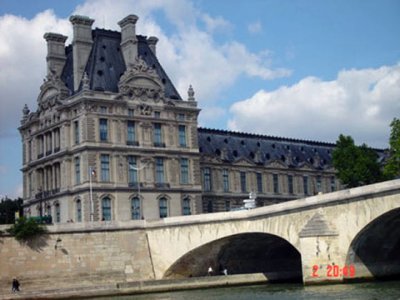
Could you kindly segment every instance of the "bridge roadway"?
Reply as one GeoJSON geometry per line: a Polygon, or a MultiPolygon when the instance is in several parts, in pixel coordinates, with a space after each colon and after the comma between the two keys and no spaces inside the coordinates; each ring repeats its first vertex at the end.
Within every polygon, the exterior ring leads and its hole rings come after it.
{"type": "Polygon", "coordinates": [[[120,282],[169,278],[169,279],[206,276],[210,265],[216,274],[226,268],[229,274],[264,273],[269,280],[297,280],[308,284],[400,275],[400,179],[377,184],[315,196],[251,210],[166,218],[162,220],[145,220],[125,222],[72,223],[49,226],[49,233],[44,239],[28,244],[20,244],[10,237],[0,237],[0,260],[1,264],[0,287],[13,276],[18,276],[26,281],[50,278],[59,285],[76,284],[78,277],[81,283],[120,282]]]}

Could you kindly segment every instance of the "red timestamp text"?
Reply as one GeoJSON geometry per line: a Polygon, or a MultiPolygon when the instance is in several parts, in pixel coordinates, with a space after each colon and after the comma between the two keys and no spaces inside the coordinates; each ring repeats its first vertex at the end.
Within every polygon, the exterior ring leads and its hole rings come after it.
{"type": "Polygon", "coordinates": [[[354,265],[346,265],[342,267],[338,265],[327,265],[325,269],[321,268],[317,265],[313,265],[312,270],[312,277],[318,277],[321,275],[325,277],[355,277],[356,273],[356,270],[354,265]]]}

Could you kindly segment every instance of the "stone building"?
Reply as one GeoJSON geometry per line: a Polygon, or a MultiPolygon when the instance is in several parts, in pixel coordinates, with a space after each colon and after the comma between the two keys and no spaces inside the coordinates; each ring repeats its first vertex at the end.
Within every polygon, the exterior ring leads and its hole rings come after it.
{"type": "Polygon", "coordinates": [[[25,214],[33,216],[52,215],[54,222],[111,220],[154,219],[172,216],[229,210],[242,205],[242,201],[251,191],[256,192],[259,206],[293,199],[321,192],[329,192],[339,188],[331,162],[332,144],[198,128],[199,109],[191,85],[186,99],[182,99],[156,57],[157,38],[137,35],[135,27],[138,17],[131,14],[118,23],[122,32],[91,28],[94,20],[83,16],[72,16],[73,36],[72,45],[65,46],[66,36],[48,32],[44,36],[47,43],[47,75],[40,89],[36,110],[31,112],[25,105],[20,128],[23,146],[23,193],[25,214]]]}

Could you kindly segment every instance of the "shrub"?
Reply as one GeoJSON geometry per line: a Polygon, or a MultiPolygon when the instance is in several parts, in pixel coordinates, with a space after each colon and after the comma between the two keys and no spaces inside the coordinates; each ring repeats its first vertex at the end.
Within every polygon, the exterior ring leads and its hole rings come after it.
{"type": "Polygon", "coordinates": [[[45,226],[41,224],[40,224],[35,220],[31,218],[29,218],[21,217],[11,227],[7,229],[7,232],[12,235],[19,241],[26,241],[34,237],[38,236],[47,232],[47,230],[45,226]]]}

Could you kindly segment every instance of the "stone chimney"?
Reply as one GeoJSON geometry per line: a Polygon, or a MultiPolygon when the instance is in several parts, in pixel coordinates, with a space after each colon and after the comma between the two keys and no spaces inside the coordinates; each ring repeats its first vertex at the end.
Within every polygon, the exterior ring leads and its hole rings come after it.
{"type": "Polygon", "coordinates": [[[92,29],[91,27],[94,21],[94,20],[89,18],[85,16],[74,15],[69,19],[73,26],[73,39],[72,43],[73,51],[73,69],[74,87],[74,91],[78,90],[92,47],[93,42],[92,35],[92,29]]]}
{"type": "Polygon", "coordinates": [[[46,40],[48,49],[46,58],[47,64],[47,76],[51,76],[53,72],[57,77],[61,76],[62,71],[64,67],[66,59],[65,50],[65,42],[67,37],[60,34],[54,33],[44,33],[44,39],[46,40]]]}
{"type": "Polygon", "coordinates": [[[138,54],[137,40],[136,33],[136,23],[139,18],[135,15],[129,15],[117,23],[121,28],[121,47],[123,56],[127,69],[130,69],[132,65],[133,65],[138,54]]]}
{"type": "Polygon", "coordinates": [[[156,57],[156,45],[158,41],[158,38],[154,36],[152,36],[147,39],[147,42],[151,50],[156,57]]]}

